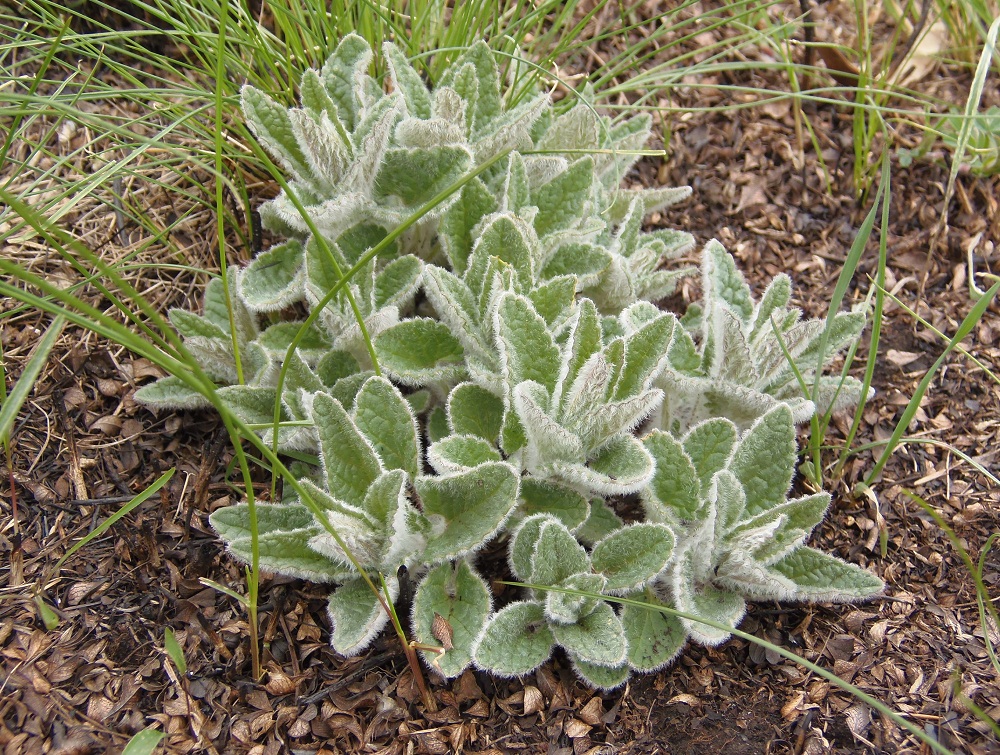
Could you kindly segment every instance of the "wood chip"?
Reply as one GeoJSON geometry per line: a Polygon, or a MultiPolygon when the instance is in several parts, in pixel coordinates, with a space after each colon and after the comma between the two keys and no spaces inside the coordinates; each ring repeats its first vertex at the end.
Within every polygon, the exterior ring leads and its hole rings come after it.
{"type": "Polygon", "coordinates": [[[294,721],[288,729],[288,736],[295,738],[299,738],[307,736],[311,731],[310,722],[304,720],[300,718],[294,721]]]}
{"type": "Polygon", "coordinates": [[[293,692],[297,686],[297,682],[282,671],[276,669],[268,672],[268,680],[264,687],[271,695],[284,695],[293,692]]]}
{"type": "Polygon", "coordinates": [[[844,713],[847,725],[854,736],[861,739],[867,738],[868,734],[868,730],[872,722],[870,709],[861,702],[850,707],[844,713]]]}
{"type": "Polygon", "coordinates": [[[888,349],[885,355],[886,359],[891,363],[897,366],[902,367],[907,365],[919,359],[924,356],[922,353],[903,351],[895,349],[888,349]]]}
{"type": "Polygon", "coordinates": [[[545,701],[544,697],[539,689],[531,685],[526,685],[524,689],[523,698],[523,709],[524,715],[531,715],[545,709],[545,701]]]}
{"type": "Polygon", "coordinates": [[[592,726],[597,726],[601,724],[604,713],[603,702],[599,696],[594,696],[578,713],[579,718],[586,723],[592,726]]]}
{"type": "Polygon", "coordinates": [[[571,738],[586,737],[594,727],[576,718],[569,718],[564,725],[564,733],[571,738]]]}
{"type": "Polygon", "coordinates": [[[697,706],[701,704],[701,702],[698,697],[688,693],[682,693],[677,695],[676,695],[666,702],[667,704],[682,703],[691,706],[697,706]]]}
{"type": "Polygon", "coordinates": [[[440,614],[435,612],[431,627],[432,634],[441,644],[445,651],[454,649],[453,640],[453,630],[451,624],[440,614]]]}
{"type": "Polygon", "coordinates": [[[793,695],[781,708],[781,716],[787,721],[795,720],[800,714],[803,708],[806,698],[806,693],[801,691],[793,695]]]}

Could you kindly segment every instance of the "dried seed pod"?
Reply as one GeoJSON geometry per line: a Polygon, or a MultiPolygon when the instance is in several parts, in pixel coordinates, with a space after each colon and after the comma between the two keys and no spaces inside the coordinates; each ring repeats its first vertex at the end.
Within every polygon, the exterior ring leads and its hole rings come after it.
{"type": "Polygon", "coordinates": [[[445,651],[454,649],[453,640],[453,630],[449,622],[440,614],[435,612],[431,628],[432,634],[441,644],[445,651]]]}

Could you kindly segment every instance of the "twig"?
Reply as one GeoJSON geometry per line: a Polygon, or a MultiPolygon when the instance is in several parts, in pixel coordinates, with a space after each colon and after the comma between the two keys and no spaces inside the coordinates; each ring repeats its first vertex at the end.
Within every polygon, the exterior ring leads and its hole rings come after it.
{"type": "Polygon", "coordinates": [[[304,698],[301,698],[299,702],[305,704],[309,704],[317,702],[331,694],[342,689],[373,668],[380,666],[383,662],[396,656],[398,654],[393,651],[388,651],[370,657],[356,670],[346,675],[335,683],[327,687],[304,698]]]}
{"type": "Polygon", "coordinates": [[[70,478],[77,496],[84,499],[88,498],[86,484],[84,479],[75,437],[75,427],[68,416],[62,392],[58,392],[53,398],[53,406],[65,431],[65,438],[70,460],[70,478]]]}

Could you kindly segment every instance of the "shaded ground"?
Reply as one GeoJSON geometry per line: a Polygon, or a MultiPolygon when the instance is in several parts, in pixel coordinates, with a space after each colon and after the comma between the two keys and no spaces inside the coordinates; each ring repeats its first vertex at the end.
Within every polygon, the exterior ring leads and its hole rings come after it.
{"type": "MultiPolygon", "coordinates": [[[[10,480],[0,482],[0,741],[4,753],[82,753],[120,750],[133,732],[152,724],[167,732],[168,752],[589,753],[914,753],[927,751],[889,720],[811,673],[742,640],[715,649],[690,647],[673,667],[601,696],[579,685],[560,657],[523,681],[498,680],[469,672],[450,685],[433,684],[440,711],[423,709],[397,643],[386,635],[366,655],[345,661],[329,649],[324,589],[290,579],[263,582],[260,614],[268,673],[259,685],[251,681],[244,613],[236,601],[198,581],[204,577],[239,589],[243,578],[207,525],[208,513],[235,498],[226,436],[215,418],[198,412],[155,417],[132,401],[134,389],[158,374],[145,360],[68,328],[14,431],[10,480]],[[167,488],[69,560],[58,575],[51,568],[58,556],[164,470],[179,470],[167,488]],[[188,675],[179,676],[163,651],[164,627],[173,628],[187,658],[188,675]],[[59,613],[59,628],[46,631],[31,597],[40,586],[59,613]]],[[[870,497],[849,495],[877,458],[878,449],[853,456],[842,479],[829,481],[835,503],[814,544],[878,573],[888,584],[886,598],[852,608],[756,604],[742,627],[836,672],[960,753],[1000,752],[962,699],[968,697],[995,718],[1000,716],[1000,686],[987,656],[971,578],[941,528],[904,493],[912,490],[933,505],[975,560],[1000,519],[1000,491],[943,445],[908,444],[894,455],[870,497]],[[887,555],[879,556],[879,527],[887,534],[887,555]]],[[[800,304],[821,316],[863,214],[853,196],[850,115],[844,107],[818,106],[807,109],[828,172],[831,188],[808,140],[800,150],[789,103],[758,110],[698,113],[669,122],[668,162],[643,162],[634,181],[693,185],[694,198],[658,221],[723,241],[739,258],[758,292],[777,271],[791,272],[800,304]]],[[[997,272],[1000,180],[963,176],[951,209],[951,228],[941,248],[928,255],[929,236],[942,206],[946,167],[920,161],[906,171],[894,165],[888,288],[939,330],[952,334],[972,305],[966,289],[965,251],[975,238],[975,270],[997,272]]],[[[994,469],[1000,422],[1000,390],[981,369],[957,353],[946,361],[907,434],[953,447],[994,469]]],[[[940,339],[894,304],[886,314],[876,388],[854,446],[887,439],[916,385],[944,347],[940,339]]],[[[116,228],[108,210],[85,200],[72,218],[77,231],[100,253],[119,259],[139,244],[136,229],[116,228]]],[[[26,311],[3,322],[3,349],[14,376],[47,321],[26,311]]],[[[160,307],[196,301],[202,280],[146,271],[139,283],[160,307]]],[[[995,304],[963,345],[986,365],[1000,364],[1000,318],[995,304]]],[[[0,252],[34,264],[37,272],[70,280],[71,275],[30,235],[0,252]]],[[[211,266],[213,220],[193,213],[184,243],[196,264],[211,266]]],[[[724,89],[673,95],[678,106],[734,104],[724,89]]],[[[933,86],[961,101],[969,81],[953,71],[937,69],[933,86]]],[[[136,184],[130,197],[165,215],[161,192],[136,184]]],[[[849,297],[862,300],[876,259],[870,249],[849,297]]],[[[994,594],[1000,587],[1000,555],[988,555],[983,579],[994,594]]],[[[837,447],[850,420],[838,419],[827,440],[837,447]]],[[[697,295],[689,286],[675,304],[697,295]]],[[[109,306],[91,291],[92,304],[109,306]]]]}

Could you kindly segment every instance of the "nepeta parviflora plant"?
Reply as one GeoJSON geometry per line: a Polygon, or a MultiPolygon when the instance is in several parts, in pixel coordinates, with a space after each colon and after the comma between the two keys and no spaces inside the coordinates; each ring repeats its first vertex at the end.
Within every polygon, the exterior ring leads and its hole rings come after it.
{"type": "MultiPolygon", "coordinates": [[[[393,44],[383,48],[390,72],[384,85],[368,75],[373,51],[354,35],[345,38],[321,70],[305,72],[300,107],[288,110],[250,86],[242,92],[243,111],[258,140],[288,172],[288,189],[260,209],[265,226],[286,239],[228,276],[229,302],[221,279],[207,287],[203,316],[174,310],[171,319],[229,407],[283,452],[298,452],[293,469],[312,502],[309,507],[294,493],[256,509],[261,569],[335,585],[329,604],[334,649],[349,656],[365,649],[389,619],[364,577],[386,584],[386,599],[398,600],[403,578],[414,584],[411,613],[414,637],[440,672],[455,677],[471,664],[504,676],[526,675],[561,646],[583,680],[605,689],[668,664],[689,641],[720,644],[743,618],[747,600],[851,601],[878,594],[883,585],[873,574],[804,545],[830,504],[826,493],[789,498],[796,461],[796,426],[820,411],[840,409],[862,400],[860,383],[821,374],[827,361],[862,332],[863,313],[840,313],[828,326],[789,306],[790,280],[782,274],[756,302],[731,256],[714,240],[701,257],[702,300],[680,318],[655,306],[689,270],[669,263],[694,247],[689,233],[642,228],[648,214],[688,196],[688,188],[623,189],[619,186],[651,133],[647,115],[616,121],[597,115],[583,94],[569,109],[556,110],[543,93],[507,107],[500,68],[486,44],[473,45],[430,90],[393,44]],[[479,568],[534,586],[499,608],[479,568]],[[476,556],[492,540],[508,550],[507,563],[476,556]]],[[[215,511],[210,520],[236,559],[250,561],[249,508],[242,503],[215,511]]],[[[169,376],[136,394],[151,408],[197,408],[204,400],[169,376]]]]}

